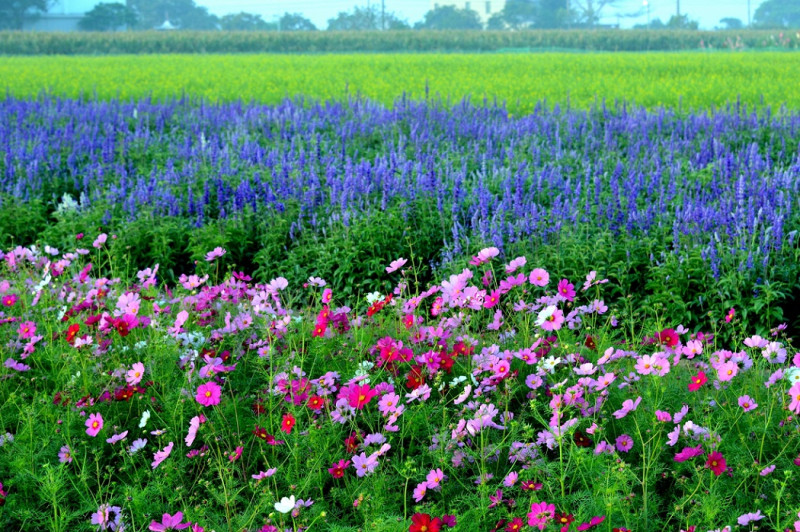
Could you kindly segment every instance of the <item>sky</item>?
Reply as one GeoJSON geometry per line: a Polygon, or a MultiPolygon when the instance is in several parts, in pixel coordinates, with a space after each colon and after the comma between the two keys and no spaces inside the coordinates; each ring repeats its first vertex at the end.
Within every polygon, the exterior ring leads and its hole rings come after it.
{"type": "MultiPolygon", "coordinates": [[[[197,4],[208,8],[211,13],[221,15],[243,11],[260,14],[267,21],[271,21],[285,12],[298,12],[310,19],[319,29],[326,29],[328,19],[333,18],[341,11],[350,11],[356,5],[366,6],[368,0],[298,0],[290,2],[283,0],[195,0],[197,4]]],[[[719,24],[720,19],[726,17],[738,18],[747,23],[747,0],[681,0],[681,13],[687,13],[691,19],[699,21],[702,29],[712,29],[719,24]]],[[[613,6],[606,7],[602,13],[604,23],[617,24],[616,14],[620,14],[619,23],[623,28],[647,23],[647,11],[643,6],[643,0],[617,0],[613,6]],[[639,16],[623,16],[635,14],[639,16]]],[[[387,11],[392,11],[412,24],[422,19],[431,5],[431,0],[385,0],[387,11]]],[[[665,22],[676,12],[676,0],[648,0],[651,19],[660,18],[665,22]]],[[[751,13],[754,13],[761,0],[751,0],[751,13]]],[[[371,4],[380,3],[380,0],[372,0],[371,4]]],[[[439,0],[444,4],[446,0],[439,0]]]]}

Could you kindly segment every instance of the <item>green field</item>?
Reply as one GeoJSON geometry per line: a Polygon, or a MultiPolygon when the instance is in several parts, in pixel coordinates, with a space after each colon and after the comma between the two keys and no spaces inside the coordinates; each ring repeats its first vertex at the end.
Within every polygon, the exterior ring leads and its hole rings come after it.
{"type": "Polygon", "coordinates": [[[468,96],[475,102],[487,97],[505,101],[512,112],[528,112],[540,101],[586,107],[599,98],[610,102],[621,100],[649,107],[680,105],[693,108],[723,105],[741,98],[742,103],[800,107],[800,61],[794,53],[767,52],[742,54],[730,53],[679,52],[675,53],[647,53],[451,55],[443,54],[405,55],[160,55],[138,56],[44,56],[0,58],[0,88],[17,97],[33,97],[46,90],[54,94],[72,97],[96,95],[101,98],[137,98],[149,95],[161,99],[186,94],[210,100],[238,100],[274,103],[286,97],[302,96],[313,99],[342,99],[348,94],[358,94],[388,104],[405,93],[414,98],[424,97],[427,83],[431,93],[456,101],[468,96]]]}

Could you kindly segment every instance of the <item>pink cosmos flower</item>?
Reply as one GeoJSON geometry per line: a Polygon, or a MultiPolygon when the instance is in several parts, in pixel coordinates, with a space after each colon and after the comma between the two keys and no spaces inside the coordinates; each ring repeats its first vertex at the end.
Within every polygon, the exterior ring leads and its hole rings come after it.
{"type": "Polygon", "coordinates": [[[201,423],[201,418],[198,416],[194,416],[190,421],[189,429],[185,441],[187,448],[191,446],[195,439],[201,423]]]}
{"type": "Polygon", "coordinates": [[[206,261],[210,262],[226,254],[226,250],[220,247],[216,247],[215,249],[207,253],[205,257],[206,261]]]}
{"type": "Polygon", "coordinates": [[[759,405],[747,395],[745,395],[738,398],[738,403],[740,407],[742,407],[745,412],[748,412],[755,409],[759,405]]]}
{"type": "Polygon", "coordinates": [[[183,515],[180,511],[171,516],[167,513],[163,514],[161,523],[157,523],[156,521],[152,521],[149,526],[149,530],[156,532],[164,532],[170,530],[181,530],[189,527],[191,523],[180,523],[183,519],[183,515]]]}
{"type": "Polygon", "coordinates": [[[427,474],[426,479],[427,485],[429,489],[439,489],[441,482],[447,478],[444,474],[441,469],[436,469],[431,471],[427,474]]]}
{"type": "Polygon", "coordinates": [[[800,415],[800,383],[795,383],[788,391],[791,401],[789,405],[789,410],[793,412],[797,415],[800,415]]]}
{"type": "Polygon", "coordinates": [[[414,488],[412,496],[417,503],[421,502],[427,492],[428,487],[427,482],[421,482],[414,488]]]}
{"type": "Polygon", "coordinates": [[[27,339],[31,338],[35,335],[36,329],[36,324],[31,321],[26,321],[21,323],[18,329],[18,334],[21,339],[27,339]]]}
{"type": "Polygon", "coordinates": [[[720,381],[724,382],[729,381],[738,374],[739,368],[737,364],[732,361],[728,361],[717,366],[717,376],[720,381]]]}
{"type": "Polygon", "coordinates": [[[531,511],[527,514],[528,520],[528,525],[532,527],[538,527],[540,531],[544,530],[550,520],[554,518],[555,514],[555,505],[547,503],[543,501],[538,503],[533,503],[531,506],[531,511]]]}
{"type": "Polygon", "coordinates": [[[738,517],[737,521],[739,525],[744,526],[749,524],[754,521],[758,521],[764,518],[765,516],[761,514],[760,510],[756,511],[758,512],[752,513],[747,513],[742,515],[738,517]]]}
{"type": "Polygon", "coordinates": [[[234,452],[228,455],[228,457],[229,461],[233,462],[237,460],[241,457],[243,451],[243,447],[241,446],[237,446],[234,452]]]}
{"type": "Polygon", "coordinates": [[[518,269],[523,266],[527,263],[527,259],[523,256],[514,259],[507,265],[505,267],[506,274],[510,274],[514,272],[518,269]]]}
{"type": "Polygon", "coordinates": [[[103,427],[103,419],[101,414],[97,413],[95,414],[90,414],[89,418],[86,420],[85,425],[87,427],[86,432],[89,436],[96,437],[97,435],[103,427]]]}
{"type": "Polygon", "coordinates": [[[568,301],[574,301],[574,299],[576,294],[573,283],[572,285],[567,279],[563,279],[557,284],[557,289],[559,296],[560,296],[568,301]]]}
{"type": "Polygon", "coordinates": [[[588,523],[584,523],[580,524],[577,528],[578,531],[582,531],[590,529],[600,525],[604,520],[606,516],[593,516],[588,523]]]}
{"type": "Polygon", "coordinates": [[[536,286],[542,287],[546,286],[549,282],[549,275],[547,271],[541,268],[536,268],[530,273],[529,278],[530,283],[536,286]]]}
{"type": "Polygon", "coordinates": [[[672,417],[670,413],[669,412],[657,410],[656,413],[656,417],[658,421],[663,422],[668,422],[672,421],[672,417]]]}
{"type": "Polygon", "coordinates": [[[504,486],[509,488],[513,487],[516,483],[518,479],[518,473],[514,471],[510,471],[506,476],[503,481],[504,486]]]}
{"type": "Polygon", "coordinates": [[[107,240],[107,234],[103,233],[101,233],[95,240],[92,245],[97,249],[101,249],[100,248],[107,240]]]}
{"type": "Polygon", "coordinates": [[[396,271],[407,263],[407,259],[401,257],[401,258],[395,260],[391,262],[389,266],[385,268],[387,273],[392,273],[396,271]]]}
{"type": "Polygon", "coordinates": [[[352,464],[356,471],[359,478],[373,472],[378,465],[377,455],[374,453],[369,456],[362,452],[361,454],[353,457],[352,464]]]}
{"type": "Polygon", "coordinates": [[[550,315],[543,320],[541,324],[541,328],[546,331],[550,331],[559,330],[562,326],[565,320],[564,315],[561,309],[556,308],[550,315]]]}
{"type": "Polygon", "coordinates": [[[144,366],[142,362],[138,362],[133,364],[131,369],[126,374],[126,381],[130,386],[138,385],[141,381],[145,370],[144,366]]]}
{"type": "Polygon", "coordinates": [[[615,442],[615,446],[618,451],[623,452],[629,452],[632,448],[634,443],[632,437],[626,434],[624,434],[617,437],[615,442]]]}
{"type": "Polygon", "coordinates": [[[195,398],[197,402],[204,406],[213,406],[220,403],[221,393],[221,387],[212,381],[211,381],[199,386],[196,393],[195,398]]]}
{"type": "Polygon", "coordinates": [[[113,435],[105,441],[110,444],[113,444],[125,439],[128,434],[128,431],[121,432],[123,433],[113,435]]]}
{"type": "Polygon", "coordinates": [[[623,403],[622,408],[614,412],[613,414],[616,419],[622,419],[629,413],[636,410],[642,399],[639,395],[636,400],[626,399],[623,403]]]}
{"type": "Polygon", "coordinates": [[[152,469],[155,469],[171,454],[174,444],[173,442],[169,442],[169,444],[163,449],[154,453],[154,460],[151,464],[152,469]]]}
{"type": "Polygon", "coordinates": [[[61,447],[59,454],[58,452],[59,461],[62,463],[71,463],[73,460],[72,454],[69,446],[66,445],[61,447]]]}
{"type": "Polygon", "coordinates": [[[381,414],[385,416],[397,411],[397,407],[400,401],[400,396],[394,393],[395,392],[391,392],[386,394],[379,400],[378,407],[381,414]]]}

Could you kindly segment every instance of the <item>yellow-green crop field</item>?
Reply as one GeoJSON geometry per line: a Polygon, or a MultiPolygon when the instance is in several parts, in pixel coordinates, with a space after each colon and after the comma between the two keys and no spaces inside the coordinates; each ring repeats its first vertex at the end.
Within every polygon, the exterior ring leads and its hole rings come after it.
{"type": "Polygon", "coordinates": [[[569,102],[572,106],[589,107],[596,99],[623,100],[648,107],[681,105],[687,108],[718,106],[741,99],[742,103],[800,107],[800,55],[793,53],[686,53],[511,54],[319,55],[193,55],[0,57],[0,89],[18,97],[34,97],[44,90],[56,95],[130,99],[150,95],[158,99],[186,94],[210,100],[240,100],[272,103],[299,95],[314,99],[340,99],[356,93],[387,104],[405,93],[414,98],[424,97],[426,84],[430,87],[430,94],[456,101],[468,96],[475,102],[487,97],[505,101],[513,112],[527,112],[544,99],[550,104],[569,102]]]}

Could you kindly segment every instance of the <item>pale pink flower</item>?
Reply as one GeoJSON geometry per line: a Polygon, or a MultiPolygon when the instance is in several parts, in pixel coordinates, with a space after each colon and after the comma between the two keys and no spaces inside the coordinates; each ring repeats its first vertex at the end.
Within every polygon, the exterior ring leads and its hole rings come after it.
{"type": "Polygon", "coordinates": [[[154,453],[154,460],[151,464],[152,469],[155,469],[171,454],[174,444],[173,442],[169,442],[169,444],[163,449],[154,453]]]}

